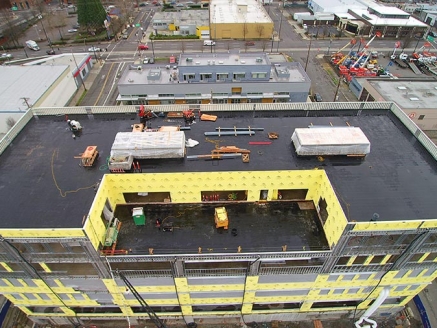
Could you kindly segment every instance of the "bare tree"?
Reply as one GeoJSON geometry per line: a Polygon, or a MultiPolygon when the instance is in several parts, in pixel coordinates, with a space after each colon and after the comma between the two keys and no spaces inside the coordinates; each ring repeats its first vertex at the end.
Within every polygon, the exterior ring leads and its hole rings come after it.
{"type": "Polygon", "coordinates": [[[13,13],[12,13],[7,9],[2,9],[0,12],[0,17],[4,24],[3,33],[6,38],[8,39],[7,43],[9,47],[17,47],[19,44],[19,39],[18,41],[19,36],[17,33],[17,28],[14,24],[14,20],[13,13]]]}
{"type": "Polygon", "coordinates": [[[6,120],[6,124],[8,127],[8,129],[11,129],[16,123],[15,119],[11,117],[8,117],[6,120]]]}
{"type": "Polygon", "coordinates": [[[243,27],[243,36],[244,40],[246,40],[246,36],[248,32],[248,29],[246,21],[243,23],[242,29],[243,27]]]}
{"type": "Polygon", "coordinates": [[[265,52],[268,42],[265,40],[263,40],[262,43],[262,51],[265,52]]]}
{"type": "Polygon", "coordinates": [[[262,38],[262,37],[264,33],[265,28],[264,25],[258,24],[257,24],[255,28],[258,35],[261,40],[262,38]]]}

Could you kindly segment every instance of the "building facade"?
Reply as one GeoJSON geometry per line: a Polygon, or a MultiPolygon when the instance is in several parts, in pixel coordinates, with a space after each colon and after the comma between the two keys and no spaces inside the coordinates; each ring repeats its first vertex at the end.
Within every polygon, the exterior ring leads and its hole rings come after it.
{"type": "Polygon", "coordinates": [[[273,63],[266,53],[214,53],[192,54],[180,54],[178,66],[157,67],[150,65],[128,67],[118,82],[119,95],[117,101],[127,105],[134,104],[161,105],[170,104],[196,104],[255,103],[294,102],[306,102],[311,83],[309,78],[299,63],[295,62],[287,62],[273,63]]]}
{"type": "MultiPolygon", "coordinates": [[[[107,320],[120,321],[119,328],[147,320],[147,314],[120,277],[121,272],[161,320],[173,320],[179,324],[220,318],[240,320],[244,322],[292,321],[348,317],[357,319],[383,294],[383,303],[372,316],[379,318],[391,317],[437,277],[437,223],[435,212],[437,149],[394,103],[325,103],[320,104],[270,104],[200,105],[201,112],[218,115],[220,121],[192,124],[189,136],[198,139],[216,126],[248,125],[278,132],[280,138],[264,148],[253,148],[249,163],[236,159],[217,162],[180,160],[140,161],[130,173],[108,173],[104,161],[89,169],[78,166],[72,155],[90,143],[97,144],[102,154],[108,154],[115,134],[130,127],[136,116],[135,106],[113,107],[35,108],[28,112],[1,143],[0,169],[8,167],[8,178],[1,177],[0,199],[3,210],[0,231],[0,292],[37,323],[74,324],[90,320],[103,326],[107,320]],[[298,158],[291,149],[289,136],[294,127],[360,126],[373,144],[367,158],[298,158]],[[73,141],[60,117],[66,114],[83,122],[87,132],[73,141]],[[228,209],[229,231],[215,228],[213,215],[217,205],[228,209]],[[146,223],[133,222],[133,207],[143,207],[146,223]],[[22,183],[30,197],[23,201],[21,188],[11,188],[22,183]],[[40,156],[29,157],[40,142],[40,156]],[[33,160],[32,165],[20,160],[24,155],[33,160]]],[[[219,140],[247,145],[250,140],[259,140],[265,135],[257,129],[254,136],[233,136],[219,140]]],[[[203,153],[221,143],[204,141],[188,154],[203,153]]],[[[184,106],[151,106],[155,113],[184,110],[184,106]]],[[[168,125],[168,118],[157,118],[154,125],[168,125]]]]}

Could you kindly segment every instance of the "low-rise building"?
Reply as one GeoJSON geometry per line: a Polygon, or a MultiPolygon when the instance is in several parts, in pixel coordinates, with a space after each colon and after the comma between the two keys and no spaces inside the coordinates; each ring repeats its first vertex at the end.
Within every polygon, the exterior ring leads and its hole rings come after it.
{"type": "Polygon", "coordinates": [[[222,39],[239,39],[243,40],[250,39],[262,39],[267,40],[272,38],[274,29],[274,25],[273,21],[265,9],[261,1],[249,0],[245,1],[239,0],[212,0],[210,6],[210,30],[211,38],[215,40],[222,39]]]}
{"type": "Polygon", "coordinates": [[[117,101],[124,104],[146,104],[150,105],[169,104],[247,103],[306,102],[310,88],[311,82],[300,63],[283,61],[279,62],[272,62],[266,53],[212,53],[192,54],[184,53],[179,56],[179,65],[163,67],[152,65],[131,66],[126,69],[118,83],[119,94],[117,101]]]}
{"type": "Polygon", "coordinates": [[[380,101],[394,102],[402,109],[417,126],[426,131],[437,130],[437,111],[435,105],[437,102],[437,81],[431,78],[413,79],[398,79],[376,78],[369,79],[361,78],[356,78],[351,81],[350,87],[360,101],[373,102],[371,101],[382,102],[380,101]]]}

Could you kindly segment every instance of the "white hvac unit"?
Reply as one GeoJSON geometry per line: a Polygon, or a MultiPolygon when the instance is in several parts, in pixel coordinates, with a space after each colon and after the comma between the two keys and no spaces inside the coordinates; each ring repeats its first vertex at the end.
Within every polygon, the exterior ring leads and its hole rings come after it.
{"type": "Polygon", "coordinates": [[[144,132],[140,133],[134,132],[118,132],[111,149],[110,158],[116,159],[131,156],[136,159],[150,159],[173,158],[183,158],[185,155],[185,133],[182,131],[160,131],[156,132],[144,132]]]}
{"type": "Polygon", "coordinates": [[[291,138],[296,150],[297,155],[302,156],[322,156],[333,155],[366,156],[370,151],[370,142],[360,128],[356,127],[310,127],[308,128],[296,128],[291,138]]]}

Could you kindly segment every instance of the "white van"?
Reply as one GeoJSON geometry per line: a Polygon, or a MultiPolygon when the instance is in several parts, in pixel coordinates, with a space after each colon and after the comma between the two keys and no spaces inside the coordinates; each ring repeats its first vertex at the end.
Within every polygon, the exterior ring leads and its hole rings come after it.
{"type": "Polygon", "coordinates": [[[36,42],[32,40],[28,40],[27,42],[26,40],[26,46],[30,49],[37,51],[40,50],[40,49],[36,42]]]}
{"type": "Polygon", "coordinates": [[[215,46],[215,42],[211,40],[204,40],[204,41],[203,45],[206,46],[215,46]]]}

